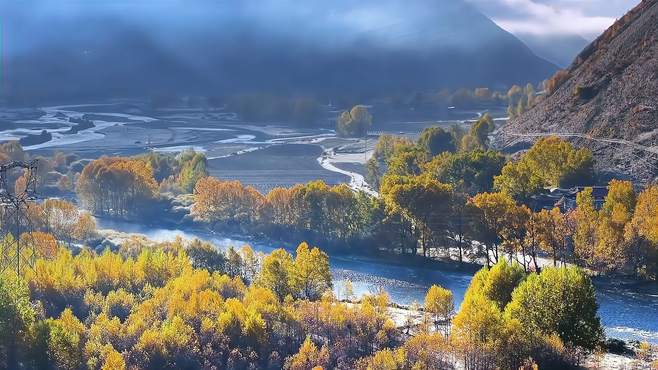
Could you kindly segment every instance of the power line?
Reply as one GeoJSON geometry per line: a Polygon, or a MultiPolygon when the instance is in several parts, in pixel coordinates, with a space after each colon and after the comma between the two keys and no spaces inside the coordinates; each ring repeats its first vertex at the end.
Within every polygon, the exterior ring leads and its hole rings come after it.
{"type": "Polygon", "coordinates": [[[23,236],[28,239],[32,239],[33,226],[28,214],[29,205],[36,200],[37,166],[37,159],[28,162],[20,161],[12,161],[0,166],[0,209],[2,220],[1,224],[3,239],[0,246],[2,254],[0,258],[0,273],[12,268],[19,276],[22,268],[32,266],[36,257],[35,250],[35,244],[33,240],[24,245],[26,240],[21,240],[23,236]],[[21,177],[25,180],[23,184],[17,182],[12,184],[12,180],[20,170],[24,171],[21,177]],[[13,238],[8,238],[9,234],[13,238]]]}

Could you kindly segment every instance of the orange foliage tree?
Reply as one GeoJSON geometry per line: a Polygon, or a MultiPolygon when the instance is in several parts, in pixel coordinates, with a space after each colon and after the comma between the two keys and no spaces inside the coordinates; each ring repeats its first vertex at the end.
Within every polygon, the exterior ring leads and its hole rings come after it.
{"type": "Polygon", "coordinates": [[[78,180],[76,189],[79,199],[85,207],[95,213],[106,214],[123,217],[138,214],[145,208],[144,206],[157,197],[157,183],[154,179],[152,170],[148,163],[139,160],[119,157],[102,157],[85,166],[78,180]]]}

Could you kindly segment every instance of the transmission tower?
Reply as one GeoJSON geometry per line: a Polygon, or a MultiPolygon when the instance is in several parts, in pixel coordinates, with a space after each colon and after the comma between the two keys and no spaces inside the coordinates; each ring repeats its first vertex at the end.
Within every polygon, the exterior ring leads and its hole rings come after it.
{"type": "Polygon", "coordinates": [[[22,234],[25,238],[32,239],[32,222],[28,216],[28,211],[30,204],[35,202],[37,198],[36,188],[37,178],[37,159],[28,162],[14,161],[0,165],[0,209],[1,223],[0,228],[2,232],[3,239],[0,243],[0,249],[2,253],[0,257],[0,273],[12,268],[19,276],[23,267],[31,267],[36,257],[34,241],[21,239],[22,234]],[[17,184],[12,181],[18,175],[22,170],[22,176],[25,181],[21,184],[17,184]],[[14,238],[6,238],[11,234],[14,238]]]}

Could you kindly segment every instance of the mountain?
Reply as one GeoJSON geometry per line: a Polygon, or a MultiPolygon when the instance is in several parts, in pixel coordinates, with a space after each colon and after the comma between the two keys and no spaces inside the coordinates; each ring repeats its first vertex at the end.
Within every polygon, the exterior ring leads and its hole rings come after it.
{"type": "Polygon", "coordinates": [[[3,94],[14,103],[56,100],[88,99],[111,97],[147,96],[162,93],[219,95],[247,91],[369,96],[431,89],[484,86],[502,88],[518,83],[541,80],[551,75],[557,67],[533,54],[523,43],[462,0],[334,0],[225,0],[156,1],[146,0],[107,2],[71,0],[62,3],[48,0],[27,0],[0,4],[0,14],[4,15],[5,82],[3,94]]]}
{"type": "Polygon", "coordinates": [[[579,54],[558,88],[521,116],[511,121],[497,133],[495,142],[497,146],[513,151],[526,147],[538,137],[551,134],[558,134],[580,145],[590,147],[597,157],[597,164],[601,170],[624,175],[641,182],[653,181],[658,173],[658,0],[645,0],[619,20],[579,54]]]}
{"type": "Polygon", "coordinates": [[[523,42],[538,56],[553,63],[562,68],[569,67],[572,62],[575,58],[589,43],[586,39],[577,35],[546,35],[524,34],[514,34],[523,42]]]}

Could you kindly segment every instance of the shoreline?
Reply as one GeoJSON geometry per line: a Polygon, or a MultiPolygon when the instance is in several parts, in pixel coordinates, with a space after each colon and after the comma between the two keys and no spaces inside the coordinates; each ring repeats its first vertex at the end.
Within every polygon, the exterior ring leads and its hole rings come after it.
{"type": "MultiPolygon", "coordinates": [[[[403,307],[414,301],[420,302],[431,284],[440,284],[455,292],[456,301],[461,302],[461,298],[470,279],[483,266],[470,262],[460,263],[454,260],[431,259],[418,255],[400,259],[400,255],[379,251],[375,254],[344,252],[338,249],[324,249],[329,254],[337,290],[347,281],[351,281],[359,294],[366,294],[380,288],[385,289],[393,301],[403,307]]],[[[605,276],[591,278],[597,291],[599,314],[603,319],[607,337],[641,341],[645,340],[658,345],[658,331],[653,326],[652,314],[655,310],[655,284],[626,278],[605,276]]],[[[247,235],[238,232],[214,233],[191,223],[177,227],[169,227],[162,225],[137,225],[133,223],[124,223],[125,227],[104,219],[99,222],[99,227],[117,235],[140,235],[148,239],[162,242],[173,239],[177,236],[190,239],[197,238],[209,241],[221,249],[231,245],[238,248],[245,244],[251,245],[253,249],[268,253],[277,248],[283,248],[290,252],[294,251],[300,240],[293,242],[286,242],[262,236],[247,235]]]]}

